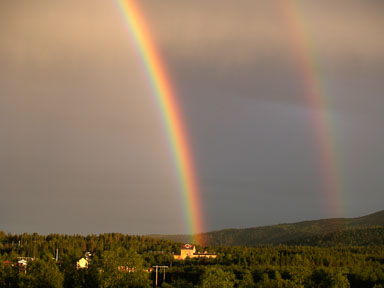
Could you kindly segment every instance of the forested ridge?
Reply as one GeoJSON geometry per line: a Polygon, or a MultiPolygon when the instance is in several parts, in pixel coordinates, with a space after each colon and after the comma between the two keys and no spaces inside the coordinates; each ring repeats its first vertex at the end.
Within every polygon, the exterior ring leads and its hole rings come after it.
{"type": "Polygon", "coordinates": [[[139,236],[130,236],[117,233],[85,236],[52,234],[46,236],[34,234],[11,235],[0,231],[0,287],[153,287],[155,280],[155,272],[147,270],[155,265],[168,266],[163,280],[163,270],[159,272],[158,287],[330,287],[383,287],[384,279],[384,245],[357,246],[351,245],[338,245],[334,247],[296,246],[280,245],[254,247],[236,246],[221,246],[197,247],[197,251],[206,251],[217,254],[217,259],[189,259],[185,261],[173,261],[173,253],[179,254],[182,243],[139,236]],[[76,269],[76,263],[86,252],[90,252],[92,256],[87,269],[76,269]],[[25,270],[17,265],[19,257],[31,257],[25,270]],[[129,267],[131,272],[122,271],[121,267],[129,267]],[[58,261],[54,260],[58,250],[58,261]]]}
{"type": "MultiPolygon", "coordinates": [[[[330,246],[341,245],[371,245],[384,244],[384,210],[366,216],[354,218],[341,218],[306,221],[295,223],[285,224],[239,229],[226,229],[202,234],[206,244],[220,246],[248,246],[271,245],[277,245],[281,244],[294,245],[330,246]]],[[[189,235],[151,235],[151,237],[158,239],[166,239],[176,241],[187,241],[189,235]]]]}

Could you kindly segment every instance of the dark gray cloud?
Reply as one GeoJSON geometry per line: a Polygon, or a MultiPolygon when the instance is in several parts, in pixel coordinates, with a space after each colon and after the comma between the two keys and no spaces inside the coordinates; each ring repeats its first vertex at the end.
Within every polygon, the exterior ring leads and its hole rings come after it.
{"type": "MultiPolygon", "coordinates": [[[[130,233],[185,233],[181,201],[166,139],[159,114],[142,67],[114,2],[101,1],[1,1],[0,8],[0,188],[2,198],[0,205],[0,229],[13,232],[41,232],[92,233],[115,231],[130,233]]],[[[319,161],[313,129],[313,110],[308,107],[295,49],[290,38],[290,28],[283,16],[281,1],[187,1],[139,1],[167,66],[181,103],[195,157],[208,229],[260,225],[314,218],[337,216],[328,212],[318,165],[319,161]]],[[[384,19],[383,1],[297,1],[305,31],[311,36],[312,52],[322,69],[315,72],[323,87],[323,96],[329,100],[326,111],[332,119],[333,134],[330,139],[337,149],[337,159],[340,169],[342,216],[356,216],[382,209],[384,181],[380,175],[384,168],[383,97],[384,41],[381,35],[384,19]]]]}

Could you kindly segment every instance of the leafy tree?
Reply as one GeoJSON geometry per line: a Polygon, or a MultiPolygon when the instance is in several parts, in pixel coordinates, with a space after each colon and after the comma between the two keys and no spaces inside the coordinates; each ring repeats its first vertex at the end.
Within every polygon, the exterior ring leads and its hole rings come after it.
{"type": "Polygon", "coordinates": [[[233,273],[223,271],[221,268],[217,267],[211,267],[206,270],[202,276],[201,285],[202,288],[229,288],[234,287],[234,277],[233,273]]]}
{"type": "Polygon", "coordinates": [[[143,262],[141,258],[138,254],[133,251],[129,251],[129,252],[122,248],[118,249],[104,252],[102,258],[102,266],[101,283],[103,287],[151,287],[151,282],[148,277],[148,273],[144,272],[143,262]],[[131,272],[125,271],[122,267],[126,267],[133,270],[131,272]]]}
{"type": "Polygon", "coordinates": [[[35,288],[33,287],[40,288],[56,288],[63,287],[63,279],[64,279],[63,275],[59,270],[55,262],[51,260],[45,261],[38,259],[37,259],[29,263],[28,264],[26,279],[26,287],[35,288]]]}
{"type": "Polygon", "coordinates": [[[0,287],[16,287],[23,282],[24,273],[20,273],[18,267],[13,267],[9,264],[5,265],[3,261],[1,261],[0,266],[0,287]]]}
{"type": "MultiPolygon", "coordinates": [[[[195,286],[191,283],[184,279],[179,279],[175,281],[174,281],[170,287],[179,288],[194,288],[195,286]]],[[[167,284],[167,285],[169,284],[165,283],[161,286],[164,288],[167,287],[163,285],[167,284]]]]}
{"type": "Polygon", "coordinates": [[[313,272],[307,283],[307,285],[311,287],[332,288],[349,288],[350,284],[347,278],[340,271],[336,271],[335,273],[330,272],[332,271],[327,271],[324,269],[318,269],[313,272]]]}
{"type": "Polygon", "coordinates": [[[337,271],[332,277],[332,286],[336,288],[349,288],[350,286],[350,282],[349,284],[348,278],[339,271],[337,271]]]}
{"type": "Polygon", "coordinates": [[[253,280],[253,277],[250,271],[248,270],[246,270],[243,275],[243,277],[240,281],[238,287],[241,288],[248,288],[255,287],[255,284],[253,280]]]}

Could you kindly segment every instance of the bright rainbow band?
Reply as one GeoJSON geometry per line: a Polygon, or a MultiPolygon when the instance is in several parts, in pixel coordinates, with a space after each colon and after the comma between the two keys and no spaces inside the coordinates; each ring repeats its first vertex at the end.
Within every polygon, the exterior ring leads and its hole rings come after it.
{"type": "Polygon", "coordinates": [[[125,22],[136,45],[146,70],[147,76],[149,80],[166,128],[170,145],[178,175],[183,201],[183,206],[185,210],[185,216],[187,220],[188,229],[187,233],[193,237],[191,241],[202,244],[202,239],[196,235],[199,233],[204,232],[202,206],[201,199],[196,178],[194,165],[185,127],[184,127],[178,103],[173,90],[169,75],[163,62],[158,52],[145,20],[135,0],[117,0],[119,8],[123,15],[125,22]]]}
{"type": "Polygon", "coordinates": [[[340,217],[342,213],[341,200],[343,190],[341,172],[337,155],[337,144],[333,125],[328,111],[331,107],[330,98],[326,91],[324,81],[324,76],[321,70],[321,65],[312,40],[310,37],[309,25],[307,20],[300,0],[280,0],[284,18],[285,18],[290,35],[293,51],[298,64],[298,70],[301,75],[307,105],[311,108],[313,116],[313,127],[315,139],[316,151],[318,153],[319,169],[323,179],[323,192],[325,199],[325,207],[329,215],[336,217],[340,217]]]}

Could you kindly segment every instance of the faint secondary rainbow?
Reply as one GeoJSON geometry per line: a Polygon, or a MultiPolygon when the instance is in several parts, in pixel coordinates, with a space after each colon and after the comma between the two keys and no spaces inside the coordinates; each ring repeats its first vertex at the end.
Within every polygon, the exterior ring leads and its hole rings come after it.
{"type": "Polygon", "coordinates": [[[190,149],[186,131],[184,126],[179,107],[170,79],[165,66],[158,52],[144,17],[141,12],[135,0],[117,0],[118,6],[124,18],[125,23],[135,44],[145,68],[155,98],[162,115],[163,120],[167,133],[177,172],[183,200],[183,206],[188,227],[187,233],[191,234],[193,238],[190,240],[201,243],[201,239],[197,239],[197,233],[204,232],[202,207],[195,171],[192,154],[190,149]]]}
{"type": "Polygon", "coordinates": [[[312,40],[310,37],[309,25],[305,18],[305,14],[301,5],[300,0],[280,0],[287,28],[289,31],[293,49],[297,60],[299,72],[302,76],[305,95],[308,106],[313,109],[313,124],[316,147],[319,154],[319,164],[324,184],[323,188],[326,200],[326,208],[331,215],[339,217],[342,213],[341,208],[342,184],[341,173],[339,165],[336,141],[330,116],[327,111],[331,106],[330,100],[324,85],[324,76],[321,70],[321,65],[312,40]]]}

